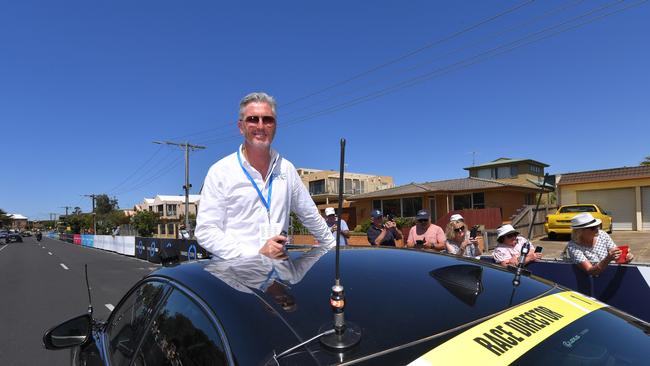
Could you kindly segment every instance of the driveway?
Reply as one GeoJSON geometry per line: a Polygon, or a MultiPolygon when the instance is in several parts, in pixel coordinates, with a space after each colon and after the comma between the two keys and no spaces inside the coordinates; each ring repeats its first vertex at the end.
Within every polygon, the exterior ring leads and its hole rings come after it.
{"type": "MultiPolygon", "coordinates": [[[[622,231],[615,231],[611,234],[612,240],[618,245],[628,245],[635,258],[634,263],[650,263],[650,232],[622,231]]],[[[535,246],[541,245],[544,249],[543,253],[546,259],[561,259],[561,254],[570,238],[568,235],[564,237],[559,236],[558,240],[552,241],[545,237],[538,238],[531,241],[535,246]]]]}

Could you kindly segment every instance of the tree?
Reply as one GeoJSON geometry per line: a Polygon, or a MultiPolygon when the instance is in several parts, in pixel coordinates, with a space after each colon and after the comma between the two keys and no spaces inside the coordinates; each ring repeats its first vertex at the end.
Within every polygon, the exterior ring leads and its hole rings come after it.
{"type": "Polygon", "coordinates": [[[96,208],[95,212],[100,215],[109,213],[117,209],[118,205],[118,202],[116,198],[110,198],[105,194],[101,194],[96,196],[96,208]]]}
{"type": "Polygon", "coordinates": [[[75,215],[79,215],[82,214],[82,211],[80,207],[74,207],[73,213],[71,214],[75,215]]]}
{"type": "Polygon", "coordinates": [[[7,226],[11,225],[12,219],[4,210],[0,209],[0,227],[7,226]]]}
{"type": "Polygon", "coordinates": [[[646,156],[644,161],[641,162],[640,165],[645,166],[649,166],[650,164],[650,156],[646,156]]]}
{"type": "Polygon", "coordinates": [[[138,211],[131,219],[132,224],[138,232],[139,235],[143,237],[151,237],[154,232],[155,232],[160,221],[158,214],[150,211],[138,211]]]}

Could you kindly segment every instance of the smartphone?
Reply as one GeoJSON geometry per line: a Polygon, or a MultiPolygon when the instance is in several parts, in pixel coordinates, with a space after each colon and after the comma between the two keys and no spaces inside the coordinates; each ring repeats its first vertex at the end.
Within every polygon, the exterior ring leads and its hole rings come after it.
{"type": "Polygon", "coordinates": [[[471,239],[475,239],[477,235],[478,229],[479,228],[475,226],[471,228],[470,233],[470,237],[471,239]]]}
{"type": "Polygon", "coordinates": [[[424,244],[424,240],[416,240],[415,243],[416,247],[422,247],[424,244]]]}
{"type": "Polygon", "coordinates": [[[544,248],[540,246],[536,246],[535,249],[535,251],[533,252],[538,253],[542,253],[543,249],[544,248]]]}

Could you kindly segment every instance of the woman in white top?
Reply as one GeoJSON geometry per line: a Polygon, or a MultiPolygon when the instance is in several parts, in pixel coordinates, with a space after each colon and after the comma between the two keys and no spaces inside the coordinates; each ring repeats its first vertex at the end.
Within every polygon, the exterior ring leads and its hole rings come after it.
{"type": "Polygon", "coordinates": [[[465,224],[463,221],[455,220],[454,221],[450,221],[446,228],[445,233],[447,239],[445,245],[448,253],[468,257],[473,257],[480,256],[482,252],[478,245],[477,240],[468,238],[465,224]]]}

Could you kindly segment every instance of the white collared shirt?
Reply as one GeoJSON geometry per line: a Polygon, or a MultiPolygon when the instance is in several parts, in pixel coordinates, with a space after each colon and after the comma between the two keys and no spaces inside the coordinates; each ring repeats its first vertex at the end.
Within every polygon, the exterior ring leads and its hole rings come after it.
{"type": "MultiPolygon", "coordinates": [[[[275,150],[271,149],[271,162],[270,171],[273,176],[271,201],[269,213],[240,165],[236,153],[227,156],[212,165],[207,174],[202,191],[197,216],[197,225],[195,233],[198,243],[217,257],[228,259],[243,256],[256,256],[263,244],[260,240],[260,229],[262,225],[267,224],[276,224],[286,232],[290,223],[290,212],[294,212],[303,225],[308,229],[320,244],[330,246],[335,245],[335,240],[304,185],[299,177],[293,164],[279,155],[275,150]]],[[[265,182],[262,175],[247,162],[240,145],[239,150],[242,164],[257,185],[265,199],[267,199],[270,179],[265,182]]]]}

